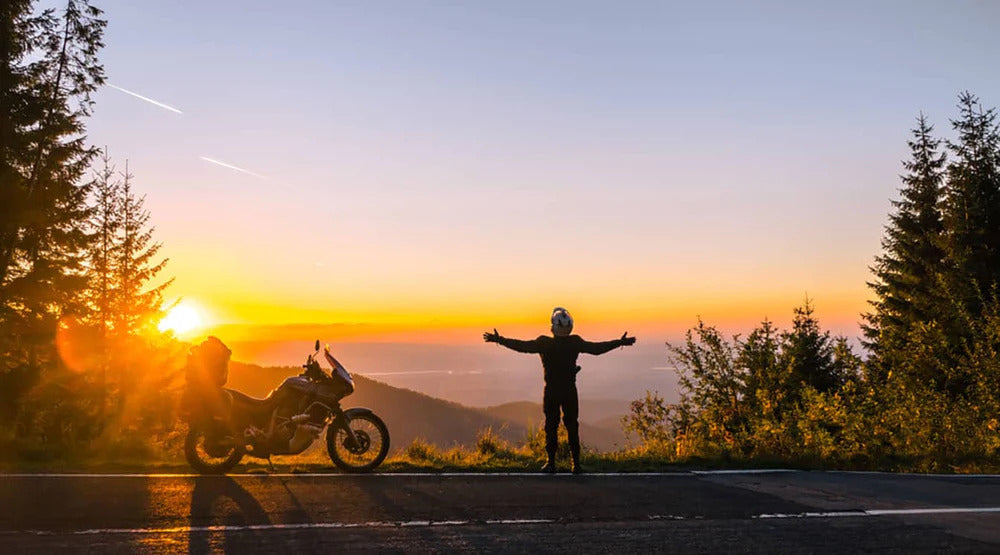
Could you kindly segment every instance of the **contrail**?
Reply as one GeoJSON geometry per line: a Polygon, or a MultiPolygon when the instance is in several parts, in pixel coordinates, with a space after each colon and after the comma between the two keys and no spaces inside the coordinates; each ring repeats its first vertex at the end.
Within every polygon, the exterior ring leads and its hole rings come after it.
{"type": "Polygon", "coordinates": [[[230,164],[211,158],[204,156],[200,156],[199,158],[205,161],[230,169],[250,175],[256,177],[260,179],[267,179],[267,177],[253,172],[230,164]]]}
{"type": "Polygon", "coordinates": [[[105,85],[112,88],[147,102],[178,114],[184,114],[181,110],[139,94],[106,82],[105,85]]]}

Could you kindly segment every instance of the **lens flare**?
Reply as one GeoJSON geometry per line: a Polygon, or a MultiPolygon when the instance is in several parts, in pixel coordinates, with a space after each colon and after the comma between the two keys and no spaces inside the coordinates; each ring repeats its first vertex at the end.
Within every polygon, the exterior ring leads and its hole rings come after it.
{"type": "Polygon", "coordinates": [[[101,349],[102,341],[99,333],[95,327],[85,325],[73,318],[62,318],[56,330],[56,347],[61,359],[67,368],[78,373],[100,368],[101,363],[101,349]]]}
{"type": "Polygon", "coordinates": [[[170,331],[179,336],[183,336],[199,329],[204,326],[204,320],[199,310],[189,303],[181,303],[170,309],[162,320],[158,323],[158,329],[162,332],[170,331]]]}

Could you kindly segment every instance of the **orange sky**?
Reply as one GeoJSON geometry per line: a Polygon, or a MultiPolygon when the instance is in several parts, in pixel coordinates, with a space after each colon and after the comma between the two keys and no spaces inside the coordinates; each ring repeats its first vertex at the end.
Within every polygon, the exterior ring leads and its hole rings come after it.
{"type": "MultiPolygon", "coordinates": [[[[811,251],[786,247],[782,234],[794,231],[777,225],[775,237],[759,236],[756,243],[735,233],[713,245],[692,246],[699,238],[638,234],[633,240],[619,230],[603,230],[577,221],[566,238],[502,238],[493,242],[459,228],[450,232],[445,221],[435,241],[401,234],[387,238],[368,230],[332,229],[326,232],[330,242],[313,239],[290,224],[285,215],[274,214],[275,224],[263,219],[259,225],[220,229],[198,241],[165,242],[164,253],[171,258],[169,272],[177,278],[169,293],[199,306],[205,322],[212,325],[363,324],[364,332],[353,337],[399,338],[424,341],[455,340],[474,328],[511,326],[524,331],[542,328],[552,306],[567,306],[582,327],[601,332],[622,329],[658,334],[675,333],[691,325],[699,315],[711,323],[734,328],[747,327],[767,316],[780,323],[789,321],[792,309],[809,294],[825,324],[837,332],[854,336],[859,313],[865,309],[870,254],[848,245],[828,244],[811,251]],[[601,240],[602,232],[613,239],[601,240]]],[[[803,230],[803,236],[822,236],[822,227],[803,230]]]]}
{"type": "MultiPolygon", "coordinates": [[[[766,316],[784,326],[790,321],[792,308],[802,303],[807,291],[759,283],[714,283],[698,289],[689,284],[651,283],[637,280],[631,283],[578,283],[561,293],[546,287],[535,288],[526,283],[523,291],[497,283],[470,288],[464,280],[411,289],[383,284],[370,289],[361,278],[355,284],[329,288],[325,282],[311,292],[305,285],[290,294],[269,290],[250,281],[213,289],[209,279],[190,286],[196,293],[184,297],[184,303],[196,305],[208,329],[195,331],[210,331],[235,339],[299,340],[320,333],[329,341],[382,341],[461,342],[478,341],[481,330],[499,327],[504,334],[529,336],[546,331],[546,319],[553,305],[569,306],[577,321],[577,330],[592,335],[609,335],[628,330],[647,339],[663,340],[693,325],[700,315],[706,322],[734,332],[750,328],[766,316]],[[492,284],[503,292],[488,291],[492,284]]],[[[839,334],[855,335],[867,292],[862,287],[851,290],[835,290],[822,293],[810,292],[824,325],[839,334]]],[[[475,281],[478,277],[467,272],[462,278],[475,281]]]]}

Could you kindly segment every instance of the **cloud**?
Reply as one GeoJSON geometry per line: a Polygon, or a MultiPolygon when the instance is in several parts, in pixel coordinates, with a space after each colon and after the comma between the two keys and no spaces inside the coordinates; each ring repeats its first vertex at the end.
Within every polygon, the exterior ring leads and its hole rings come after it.
{"type": "Polygon", "coordinates": [[[267,177],[225,162],[208,157],[204,156],[200,156],[199,158],[207,162],[240,172],[256,177],[260,179],[267,179],[267,177]]]}
{"type": "Polygon", "coordinates": [[[137,93],[109,83],[106,83],[107,86],[144,101],[178,114],[184,114],[181,110],[137,93]]]}

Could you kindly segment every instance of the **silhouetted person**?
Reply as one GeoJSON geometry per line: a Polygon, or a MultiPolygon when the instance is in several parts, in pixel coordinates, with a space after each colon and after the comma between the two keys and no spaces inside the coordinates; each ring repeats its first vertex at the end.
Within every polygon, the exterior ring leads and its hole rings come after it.
{"type": "Polygon", "coordinates": [[[577,363],[578,354],[600,355],[622,346],[634,345],[636,338],[627,336],[627,332],[619,339],[603,342],[589,342],[576,335],[572,335],[573,321],[567,310],[558,306],[551,312],[552,336],[539,336],[536,340],[527,341],[501,337],[495,328],[492,333],[484,333],[484,341],[493,342],[519,352],[540,354],[544,370],[545,385],[543,399],[543,407],[545,418],[545,427],[547,462],[542,468],[543,472],[552,473],[556,471],[555,461],[560,410],[566,428],[573,462],[573,473],[583,472],[580,463],[580,446],[578,422],[579,403],[576,385],[576,375],[580,369],[577,363]]]}

